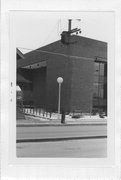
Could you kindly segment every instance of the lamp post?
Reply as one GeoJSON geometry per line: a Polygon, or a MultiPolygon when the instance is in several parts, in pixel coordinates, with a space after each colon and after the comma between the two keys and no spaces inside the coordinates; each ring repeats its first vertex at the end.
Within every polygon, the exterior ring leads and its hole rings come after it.
{"type": "Polygon", "coordinates": [[[57,81],[59,84],[59,90],[58,103],[58,119],[60,119],[60,101],[61,89],[61,85],[63,82],[63,78],[62,77],[58,77],[57,80],[57,81]]]}

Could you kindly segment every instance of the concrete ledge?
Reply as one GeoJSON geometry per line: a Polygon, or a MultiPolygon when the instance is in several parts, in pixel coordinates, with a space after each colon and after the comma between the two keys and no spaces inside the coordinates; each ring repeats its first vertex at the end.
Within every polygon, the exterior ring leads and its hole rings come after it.
{"type": "Polygon", "coordinates": [[[42,126],[40,127],[44,126],[42,127],[47,126],[89,126],[98,125],[96,126],[102,125],[100,126],[105,125],[107,125],[107,123],[85,123],[71,124],[47,124],[35,123],[31,124],[33,123],[30,124],[28,123],[24,124],[18,124],[15,126],[20,127],[37,127],[42,126]]]}

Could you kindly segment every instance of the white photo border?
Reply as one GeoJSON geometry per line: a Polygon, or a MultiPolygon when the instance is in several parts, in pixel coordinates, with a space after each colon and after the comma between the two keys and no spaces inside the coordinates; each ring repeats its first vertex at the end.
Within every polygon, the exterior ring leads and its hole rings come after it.
{"type": "MultiPolygon", "coordinates": [[[[58,5],[55,1],[53,8],[50,3],[48,8],[44,3],[40,9],[40,3],[37,5],[36,1],[30,1],[30,5],[22,0],[21,4],[19,0],[14,3],[10,4],[6,1],[7,6],[2,9],[2,43],[1,48],[2,82],[2,97],[1,95],[2,105],[1,131],[2,139],[2,155],[1,159],[2,163],[2,176],[4,177],[19,178],[23,179],[27,177],[32,179],[39,178],[68,178],[66,179],[77,178],[107,178],[118,177],[120,173],[120,124],[120,89],[121,85],[120,60],[121,57],[120,48],[121,43],[119,39],[121,27],[120,20],[121,15],[120,10],[118,4],[112,2],[111,4],[105,2],[99,6],[99,2],[92,6],[90,4],[88,0],[88,5],[82,1],[83,7],[79,9],[72,5],[68,7],[66,3],[63,9],[62,7],[58,10],[58,5]],[[16,159],[16,123],[13,117],[13,107],[16,107],[16,95],[15,91],[16,87],[16,64],[15,62],[16,56],[14,40],[14,29],[12,29],[12,37],[10,31],[11,24],[10,22],[10,18],[12,11],[20,11],[26,10],[29,11],[51,12],[55,11],[60,12],[66,11],[65,12],[94,11],[105,11],[114,12],[115,16],[115,41],[113,46],[115,53],[111,55],[108,59],[114,59],[110,69],[114,66],[114,72],[109,72],[115,75],[108,81],[114,80],[110,84],[110,89],[113,82],[113,91],[110,95],[114,95],[109,103],[113,103],[115,112],[110,116],[116,120],[114,124],[115,128],[115,137],[113,136],[115,140],[115,150],[113,153],[114,157],[109,160],[108,162],[102,159],[101,161],[97,160],[97,163],[92,165],[88,160],[85,163],[82,159],[82,164],[79,163],[77,159],[68,159],[68,163],[66,158],[62,158],[56,161],[53,159],[48,160],[39,158],[37,159],[29,158],[24,158],[16,159]],[[12,58],[15,60],[11,62],[12,58]],[[12,75],[10,74],[12,69],[12,75]],[[11,139],[12,141],[12,147],[11,144],[11,139]],[[10,85],[12,81],[12,86],[10,85]],[[113,58],[111,57],[116,56],[113,58]]],[[[14,108],[14,118],[16,112],[14,108]]],[[[111,78],[110,74],[108,77],[111,78]]],[[[109,127],[112,129],[112,126],[109,127]]],[[[110,156],[111,158],[112,152],[110,156]]]]}

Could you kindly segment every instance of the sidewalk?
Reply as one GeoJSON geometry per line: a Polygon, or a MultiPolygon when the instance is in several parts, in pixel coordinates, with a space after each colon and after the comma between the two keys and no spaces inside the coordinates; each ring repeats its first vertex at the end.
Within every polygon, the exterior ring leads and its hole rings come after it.
{"type": "Polygon", "coordinates": [[[26,126],[30,127],[31,126],[62,126],[79,125],[107,125],[107,118],[101,118],[98,116],[86,116],[81,118],[75,119],[77,118],[71,118],[71,116],[67,115],[65,119],[65,123],[63,124],[61,124],[61,120],[59,120],[57,116],[51,118],[49,117],[42,117],[29,115],[25,115],[25,119],[21,119],[17,120],[17,127],[22,127],[26,126]]]}

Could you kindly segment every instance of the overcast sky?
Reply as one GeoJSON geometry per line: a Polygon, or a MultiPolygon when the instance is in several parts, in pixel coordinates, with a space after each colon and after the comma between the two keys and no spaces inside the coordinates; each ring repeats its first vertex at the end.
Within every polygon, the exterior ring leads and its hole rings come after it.
{"type": "Polygon", "coordinates": [[[29,51],[28,49],[35,49],[60,39],[60,34],[61,34],[63,30],[68,30],[68,19],[72,19],[72,28],[81,28],[82,32],[80,35],[83,36],[90,38],[99,40],[101,41],[110,42],[112,34],[114,30],[114,14],[111,12],[72,12],[68,13],[48,12],[13,12],[10,21],[12,21],[15,34],[16,43],[16,47],[21,47],[20,50],[24,53],[29,51]],[[76,20],[81,18],[81,21],[76,20]],[[27,48],[27,49],[21,49],[23,48],[27,48]]]}

